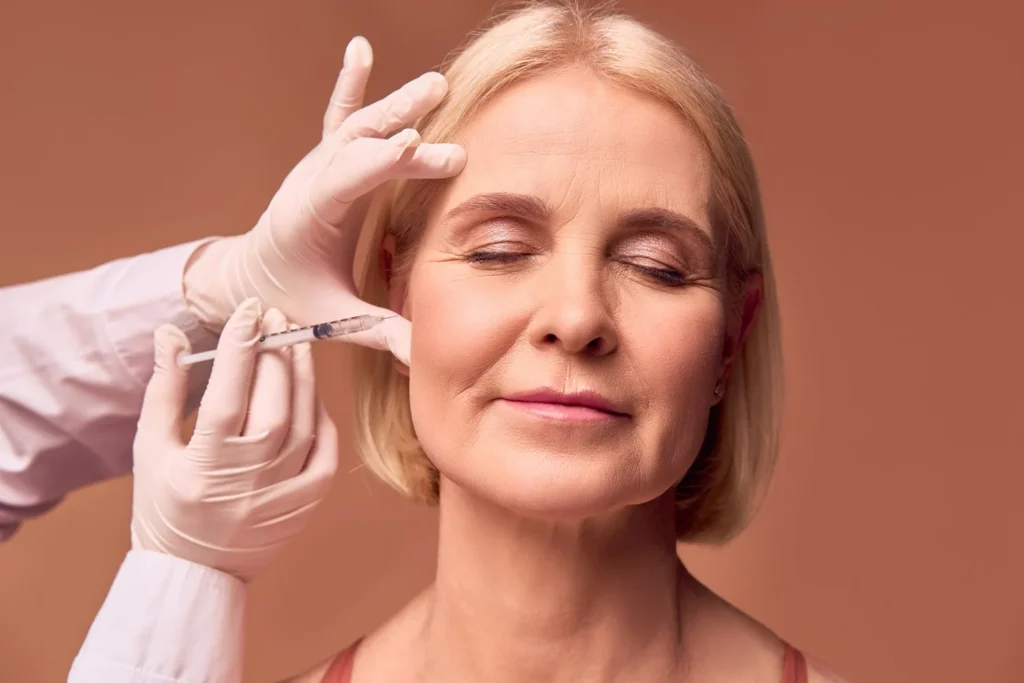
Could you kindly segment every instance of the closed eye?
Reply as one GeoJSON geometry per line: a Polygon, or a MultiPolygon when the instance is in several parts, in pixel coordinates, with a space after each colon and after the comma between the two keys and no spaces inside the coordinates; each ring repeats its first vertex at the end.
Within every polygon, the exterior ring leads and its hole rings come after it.
{"type": "Polygon", "coordinates": [[[530,254],[514,252],[492,251],[484,251],[483,250],[473,252],[466,256],[465,260],[470,263],[486,264],[489,263],[510,263],[528,257],[530,254]]]}
{"type": "MultiPolygon", "coordinates": [[[[487,249],[481,249],[470,253],[464,257],[466,262],[475,264],[490,265],[496,265],[509,264],[521,261],[533,255],[529,252],[487,249]]],[[[686,275],[676,269],[662,266],[652,266],[626,262],[627,266],[642,275],[667,286],[676,287],[686,285],[689,281],[686,275]]]]}
{"type": "Polygon", "coordinates": [[[633,268],[640,273],[665,285],[675,287],[686,285],[689,281],[685,275],[676,270],[671,268],[667,268],[644,266],[633,264],[628,264],[633,268]]]}

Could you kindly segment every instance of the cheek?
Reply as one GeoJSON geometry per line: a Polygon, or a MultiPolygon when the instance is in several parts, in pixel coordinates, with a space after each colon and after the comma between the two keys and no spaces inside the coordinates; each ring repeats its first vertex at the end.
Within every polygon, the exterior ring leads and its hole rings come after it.
{"type": "Polygon", "coordinates": [[[660,324],[636,325],[623,347],[629,349],[629,360],[642,386],[638,387],[644,396],[646,419],[642,421],[643,440],[653,451],[667,456],[667,460],[658,459],[663,465],[675,468],[694,456],[703,439],[713,398],[713,391],[721,370],[725,327],[724,315],[717,301],[708,296],[709,301],[679,309],[674,316],[660,317],[660,324]]]}
{"type": "Polygon", "coordinates": [[[460,277],[449,264],[426,264],[416,266],[410,281],[408,305],[409,316],[412,323],[411,378],[421,390],[418,397],[422,400],[443,400],[470,389],[497,363],[518,340],[517,314],[515,308],[514,288],[499,286],[497,279],[460,277]]]}
{"type": "MultiPolygon", "coordinates": [[[[725,321],[720,309],[716,307],[705,310],[691,311],[689,315],[683,316],[674,328],[662,328],[659,333],[650,335],[647,357],[653,360],[664,359],[664,367],[660,367],[660,375],[667,385],[666,389],[677,395],[683,396],[693,394],[700,395],[709,400],[721,368],[725,336],[725,321]]],[[[658,367],[651,367],[651,372],[657,372],[658,367]]]]}
{"type": "Polygon", "coordinates": [[[682,400],[690,395],[701,396],[706,393],[709,401],[722,364],[726,326],[724,311],[719,296],[707,290],[694,288],[686,292],[653,301],[648,297],[623,297],[620,309],[622,324],[623,346],[635,371],[649,389],[653,399],[663,403],[672,396],[682,400]]]}
{"type": "Polygon", "coordinates": [[[499,366],[519,339],[514,288],[499,285],[498,279],[458,276],[450,264],[427,264],[414,268],[409,287],[408,316],[412,323],[411,365],[409,374],[410,408],[418,442],[438,468],[454,479],[468,464],[457,455],[469,449],[486,433],[479,425],[484,405],[497,389],[495,366],[499,366]]]}

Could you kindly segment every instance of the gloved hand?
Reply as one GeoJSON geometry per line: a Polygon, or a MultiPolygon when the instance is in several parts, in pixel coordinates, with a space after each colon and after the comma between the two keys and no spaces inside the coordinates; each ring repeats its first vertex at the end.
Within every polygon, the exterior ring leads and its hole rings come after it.
{"type": "MultiPolygon", "coordinates": [[[[363,314],[395,315],[358,299],[352,270],[359,230],[367,213],[369,193],[387,180],[399,178],[439,179],[457,175],[465,165],[466,153],[459,145],[421,143],[418,132],[406,127],[438,105],[448,90],[444,76],[430,71],[383,99],[360,110],[373,55],[367,40],[355,37],[346,50],[344,63],[325,117],[322,141],[292,170],[255,227],[245,235],[204,244],[184,272],[185,297],[207,327],[217,331],[241,300],[255,296],[267,307],[279,308],[291,321],[302,326],[363,314]]],[[[410,323],[399,316],[346,340],[383,350],[389,350],[403,363],[409,364],[410,323]]]]}
{"type": "Polygon", "coordinates": [[[147,388],[134,446],[134,484],[131,532],[133,548],[162,552],[250,580],[271,561],[283,545],[299,533],[330,488],[337,466],[338,437],[335,426],[316,398],[312,354],[307,344],[257,354],[256,343],[261,334],[288,329],[285,317],[276,310],[268,311],[261,324],[257,300],[246,300],[230,318],[220,338],[210,380],[200,406],[193,435],[186,445],[180,436],[187,390],[187,370],[177,366],[177,354],[190,351],[184,334],[173,326],[164,326],[155,333],[155,371],[147,388]]]}

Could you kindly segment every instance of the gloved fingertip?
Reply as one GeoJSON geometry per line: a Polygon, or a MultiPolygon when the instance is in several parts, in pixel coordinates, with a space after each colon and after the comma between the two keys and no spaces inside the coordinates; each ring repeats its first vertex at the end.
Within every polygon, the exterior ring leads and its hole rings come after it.
{"type": "Polygon", "coordinates": [[[411,340],[410,331],[407,325],[398,325],[389,327],[385,330],[384,334],[387,347],[399,362],[408,367],[411,363],[410,359],[411,353],[411,340]]]}
{"type": "Polygon", "coordinates": [[[187,337],[180,329],[173,325],[166,324],[159,327],[154,333],[154,359],[156,368],[178,367],[176,360],[179,354],[191,352],[191,346],[187,337]]]}
{"type": "Polygon", "coordinates": [[[225,330],[233,340],[245,344],[251,343],[259,337],[260,321],[262,312],[259,298],[249,298],[241,303],[228,321],[225,330]]]}
{"type": "Polygon", "coordinates": [[[287,331],[289,326],[288,320],[280,310],[275,308],[270,308],[264,315],[262,329],[265,334],[287,331]]]}
{"type": "Polygon", "coordinates": [[[448,157],[445,163],[446,169],[453,173],[459,173],[464,169],[468,160],[468,155],[464,148],[460,145],[452,144],[448,152],[448,157]]]}
{"type": "Polygon", "coordinates": [[[351,40],[346,48],[344,59],[344,67],[349,68],[365,68],[370,66],[372,61],[372,49],[368,40],[362,36],[355,36],[351,40]]]}
{"type": "Polygon", "coordinates": [[[420,144],[421,138],[419,132],[412,128],[407,128],[394,135],[390,140],[394,144],[402,150],[404,150],[411,146],[420,144]]]}
{"type": "Polygon", "coordinates": [[[423,74],[421,78],[428,83],[431,88],[439,90],[443,93],[446,93],[448,89],[448,83],[446,77],[439,72],[431,71],[423,74]]]}
{"type": "MultiPolygon", "coordinates": [[[[312,354],[312,345],[308,342],[303,342],[290,347],[290,350],[295,358],[304,360],[308,356],[312,354]]],[[[293,323],[289,323],[287,328],[290,332],[301,328],[293,323]]]]}

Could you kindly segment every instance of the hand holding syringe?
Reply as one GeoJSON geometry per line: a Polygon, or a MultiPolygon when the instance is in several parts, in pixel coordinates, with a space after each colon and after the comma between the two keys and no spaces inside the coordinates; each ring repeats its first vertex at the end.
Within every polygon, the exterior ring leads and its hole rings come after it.
{"type": "MultiPolygon", "coordinates": [[[[358,315],[354,317],[346,318],[281,332],[265,335],[259,339],[257,345],[260,351],[286,347],[301,343],[340,337],[371,329],[384,321],[397,316],[358,315]]],[[[217,351],[212,350],[196,353],[178,355],[178,365],[183,367],[215,358],[217,351]]]]}

